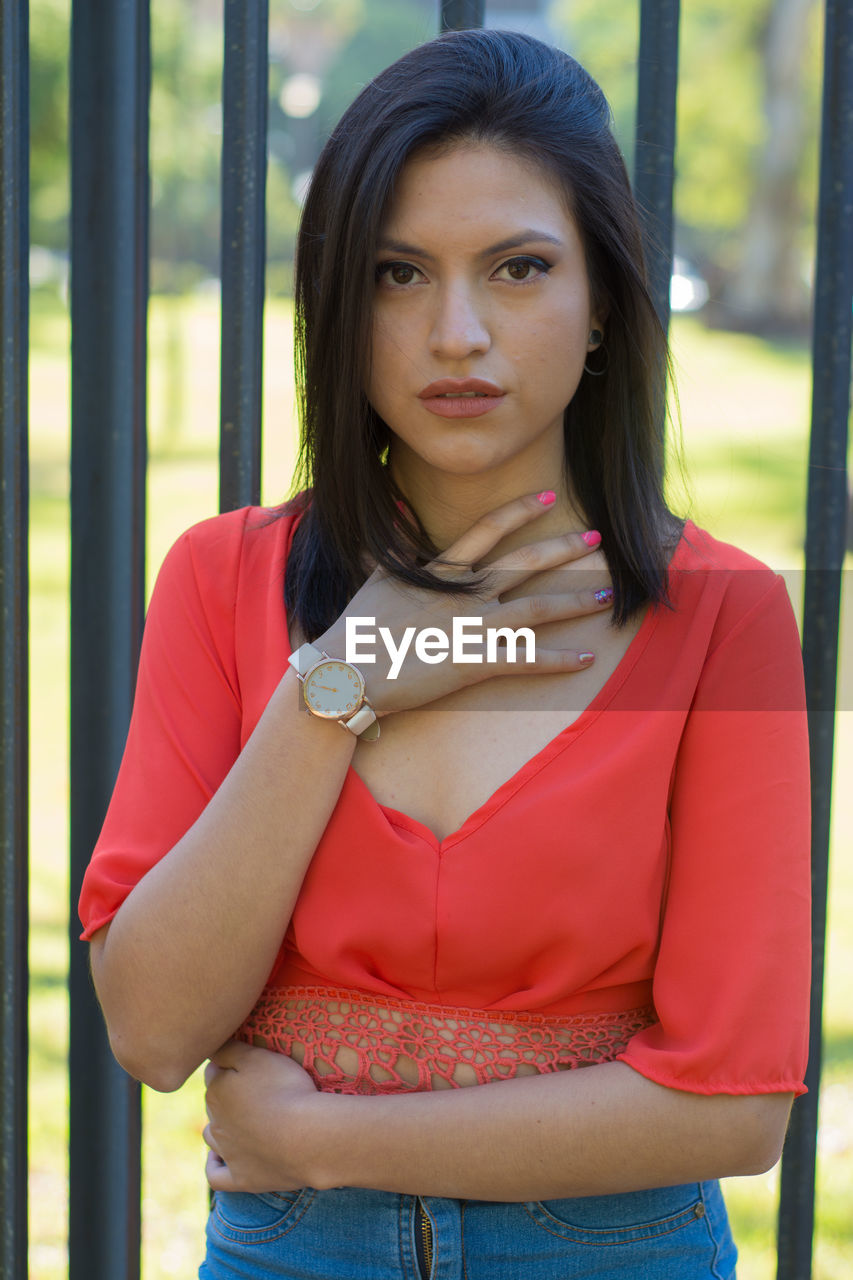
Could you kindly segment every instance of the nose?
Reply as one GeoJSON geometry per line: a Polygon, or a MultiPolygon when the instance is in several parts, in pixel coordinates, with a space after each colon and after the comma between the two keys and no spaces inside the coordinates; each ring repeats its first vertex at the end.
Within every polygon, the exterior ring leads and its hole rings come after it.
{"type": "Polygon", "coordinates": [[[446,287],[437,292],[430,336],[430,347],[433,355],[454,360],[464,359],[470,355],[486,353],[491,345],[491,335],[484,301],[478,297],[475,288],[457,283],[446,287]]]}

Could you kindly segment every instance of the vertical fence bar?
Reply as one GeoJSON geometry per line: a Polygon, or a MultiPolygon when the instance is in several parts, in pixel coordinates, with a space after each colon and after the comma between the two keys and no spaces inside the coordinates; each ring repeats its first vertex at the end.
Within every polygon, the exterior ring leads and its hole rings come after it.
{"type": "MultiPolygon", "coordinates": [[[[144,545],[147,285],[148,281],[148,109],[150,69],[148,0],[74,0],[72,7],[71,104],[72,207],[71,229],[72,407],[71,506],[71,887],[73,923],[81,879],[104,815],[124,745],[130,713],[144,608],[144,545]]],[[[71,1005],[70,1220],[70,1280],[135,1280],[139,1275],[140,1211],[140,1088],[114,1062],[92,990],[85,947],[72,940],[70,976],[71,1005]]]]}
{"type": "Polygon", "coordinates": [[[638,70],[634,190],[643,222],[651,294],[664,330],[668,327],[670,311],[670,284],[673,248],[673,199],[677,85],[678,81],[680,0],[641,0],[638,70]]]}
{"type": "Polygon", "coordinates": [[[848,504],[846,465],[851,366],[851,300],[853,296],[853,4],[848,0],[828,0],[826,7],[823,104],[813,345],[813,393],[807,512],[804,652],[811,752],[812,806],[813,969],[811,999],[811,1050],[806,1082],[810,1092],[795,1104],[786,1142],[782,1167],[778,1238],[778,1280],[804,1280],[811,1275],[817,1123],[822,1047],[822,1006],[840,600],[848,504]]]}
{"type": "Polygon", "coordinates": [[[225,0],[224,30],[221,274],[222,290],[220,460],[220,510],[225,511],[260,501],[264,289],[268,92],[268,0],[225,0]]]}
{"type": "Polygon", "coordinates": [[[28,558],[27,553],[28,477],[27,341],[28,331],[28,0],[0,0],[0,494],[0,738],[0,1058],[0,1274],[7,1280],[25,1280],[27,1273],[27,1006],[28,984],[27,941],[28,917],[27,876],[28,850],[28,558]]]}
{"type": "Polygon", "coordinates": [[[440,0],[441,13],[440,18],[440,31],[461,30],[483,27],[485,22],[485,0],[440,0]]]}

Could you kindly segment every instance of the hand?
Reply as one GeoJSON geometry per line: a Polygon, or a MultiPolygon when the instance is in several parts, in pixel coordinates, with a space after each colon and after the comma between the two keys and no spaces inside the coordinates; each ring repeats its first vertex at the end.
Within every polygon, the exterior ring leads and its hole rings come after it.
{"type": "Polygon", "coordinates": [[[207,1180],[214,1190],[256,1192],[299,1190],[309,1179],[299,1167],[300,1137],[298,1130],[299,1103],[317,1092],[309,1075],[291,1057],[231,1040],[218,1051],[205,1068],[206,1102],[209,1121],[203,1135],[209,1150],[206,1169],[207,1180]]]}
{"type": "Polygon", "coordinates": [[[413,634],[432,627],[451,637],[454,617],[482,618],[482,629],[532,627],[603,611],[612,601],[596,597],[595,586],[607,586],[606,580],[588,588],[560,594],[517,595],[518,587],[540,572],[580,561],[597,550],[597,543],[588,544],[580,533],[564,534],[521,546],[486,564],[490,553],[501,541],[548,509],[532,494],[512,501],[484,516],[427,567],[438,577],[463,584],[481,581],[477,592],[467,594],[443,593],[411,587],[377,567],[333,625],[313,643],[336,657],[346,654],[347,618],[373,618],[371,631],[376,637],[375,662],[363,667],[370,701],[379,716],[420,706],[469,685],[497,675],[579,671],[593,659],[574,650],[537,648],[535,664],[508,660],[506,648],[499,648],[495,662],[452,662],[449,654],[442,662],[428,663],[416,657],[413,634]],[[386,628],[399,655],[393,668],[386,646],[379,638],[379,628],[386,628]]]}

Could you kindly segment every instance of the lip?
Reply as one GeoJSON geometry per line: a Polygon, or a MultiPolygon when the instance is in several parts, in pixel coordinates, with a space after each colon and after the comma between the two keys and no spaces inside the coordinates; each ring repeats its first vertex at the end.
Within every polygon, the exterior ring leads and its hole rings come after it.
{"type": "Polygon", "coordinates": [[[477,378],[444,378],[431,383],[418,393],[420,399],[429,399],[435,397],[474,392],[481,393],[488,397],[502,397],[504,393],[502,388],[488,381],[477,378]]]}
{"type": "Polygon", "coordinates": [[[496,384],[477,378],[444,378],[431,383],[417,394],[428,411],[444,418],[466,418],[482,416],[503,402],[506,393],[496,384]],[[477,393],[475,397],[470,393],[477,393]]]}

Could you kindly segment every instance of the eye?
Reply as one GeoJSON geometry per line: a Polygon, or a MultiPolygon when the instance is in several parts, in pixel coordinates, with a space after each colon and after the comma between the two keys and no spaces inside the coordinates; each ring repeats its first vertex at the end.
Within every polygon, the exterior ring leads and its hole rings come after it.
{"type": "Polygon", "coordinates": [[[404,262],[392,261],[378,264],[376,268],[376,282],[390,287],[403,287],[413,284],[422,273],[411,264],[404,262]]]}
{"type": "Polygon", "coordinates": [[[507,278],[517,283],[527,283],[549,272],[551,268],[549,264],[542,259],[530,256],[513,257],[500,266],[494,274],[498,278],[507,278]],[[503,277],[501,273],[506,273],[503,277]]]}

